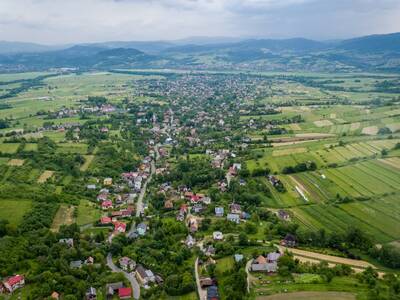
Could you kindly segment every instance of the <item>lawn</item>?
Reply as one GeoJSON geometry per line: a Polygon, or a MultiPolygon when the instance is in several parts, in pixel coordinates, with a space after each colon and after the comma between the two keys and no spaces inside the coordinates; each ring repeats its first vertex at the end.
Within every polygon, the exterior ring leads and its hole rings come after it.
{"type": "Polygon", "coordinates": [[[31,201],[27,200],[23,200],[17,199],[19,200],[0,200],[0,219],[5,219],[9,221],[12,226],[18,226],[18,225],[22,220],[23,216],[31,209],[31,201]]]}

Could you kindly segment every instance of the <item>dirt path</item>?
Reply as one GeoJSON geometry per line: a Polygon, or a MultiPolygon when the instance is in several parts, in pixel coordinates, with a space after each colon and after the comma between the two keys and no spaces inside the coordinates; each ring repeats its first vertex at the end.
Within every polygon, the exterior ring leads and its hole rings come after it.
{"type": "Polygon", "coordinates": [[[356,267],[363,268],[371,267],[375,269],[377,268],[373,265],[365,261],[345,258],[313,252],[292,248],[288,248],[280,246],[279,245],[280,250],[284,252],[284,251],[288,250],[288,251],[293,253],[294,254],[305,258],[312,259],[319,261],[325,261],[330,262],[334,264],[343,264],[356,267]]]}
{"type": "Polygon", "coordinates": [[[200,300],[206,300],[207,298],[207,292],[205,289],[201,288],[200,279],[200,277],[198,269],[198,262],[199,258],[197,257],[195,261],[195,266],[194,264],[195,272],[196,282],[198,294],[200,300]]]}

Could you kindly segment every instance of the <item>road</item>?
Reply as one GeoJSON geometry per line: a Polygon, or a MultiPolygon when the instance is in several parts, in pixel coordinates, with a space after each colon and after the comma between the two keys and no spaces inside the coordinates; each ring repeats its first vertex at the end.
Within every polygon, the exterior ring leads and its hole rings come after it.
{"type": "Polygon", "coordinates": [[[246,264],[245,269],[247,276],[247,293],[251,292],[250,291],[251,278],[252,276],[249,271],[251,267],[251,263],[253,262],[253,259],[250,259],[246,264]]]}
{"type": "Polygon", "coordinates": [[[110,252],[107,256],[107,266],[114,272],[122,273],[130,283],[133,290],[133,298],[135,299],[139,299],[140,297],[140,286],[136,279],[134,275],[131,274],[124,271],[115,265],[112,260],[112,256],[110,252]]]}
{"type": "Polygon", "coordinates": [[[198,270],[198,262],[199,258],[197,256],[195,263],[195,273],[197,289],[199,297],[200,300],[206,300],[207,298],[207,291],[201,287],[200,280],[200,278],[198,270]]]}
{"type": "MultiPolygon", "coordinates": [[[[147,187],[147,186],[150,182],[154,173],[155,173],[155,161],[154,158],[151,162],[150,174],[143,186],[139,195],[138,200],[136,206],[136,217],[140,217],[140,215],[144,213],[143,200],[146,193],[147,187]]],[[[158,151],[158,147],[156,144],[155,148],[156,156],[157,156],[158,151]]]]}

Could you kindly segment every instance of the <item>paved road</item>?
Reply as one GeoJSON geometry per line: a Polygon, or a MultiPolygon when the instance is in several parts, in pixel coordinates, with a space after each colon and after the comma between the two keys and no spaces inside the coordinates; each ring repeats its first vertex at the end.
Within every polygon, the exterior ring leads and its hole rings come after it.
{"type": "Polygon", "coordinates": [[[197,289],[199,297],[200,300],[206,300],[207,298],[207,291],[205,289],[201,288],[200,282],[200,278],[198,270],[198,262],[199,258],[197,256],[195,263],[195,273],[197,289]]]}
{"type": "MultiPolygon", "coordinates": [[[[151,162],[150,174],[143,186],[139,195],[138,200],[136,206],[136,217],[138,217],[144,212],[143,201],[145,194],[146,194],[147,186],[150,182],[154,173],[155,173],[155,163],[154,158],[151,162]]],[[[156,154],[158,152],[158,148],[156,144],[155,149],[156,154]]]]}
{"type": "Polygon", "coordinates": [[[107,265],[113,272],[117,272],[125,274],[124,275],[130,283],[132,287],[133,291],[133,298],[135,299],[139,299],[140,297],[140,286],[136,279],[134,275],[131,274],[124,271],[116,266],[113,262],[111,253],[110,252],[107,256],[107,265]]]}

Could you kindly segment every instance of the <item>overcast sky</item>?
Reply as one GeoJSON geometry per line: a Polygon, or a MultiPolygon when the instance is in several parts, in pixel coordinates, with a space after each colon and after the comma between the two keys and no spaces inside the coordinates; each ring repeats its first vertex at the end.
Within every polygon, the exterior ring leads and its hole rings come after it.
{"type": "Polygon", "coordinates": [[[400,0],[0,0],[0,40],[17,41],[25,41],[51,44],[121,40],[171,40],[194,36],[262,37],[282,38],[293,37],[304,37],[325,40],[329,39],[344,38],[376,33],[386,33],[400,31],[400,0]]]}

